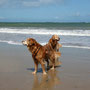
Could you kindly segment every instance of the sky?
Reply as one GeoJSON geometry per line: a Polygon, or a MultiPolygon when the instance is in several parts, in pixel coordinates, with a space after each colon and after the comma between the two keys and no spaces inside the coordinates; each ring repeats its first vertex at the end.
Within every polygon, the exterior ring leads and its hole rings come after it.
{"type": "Polygon", "coordinates": [[[0,22],[90,22],[90,0],[0,0],[0,22]]]}

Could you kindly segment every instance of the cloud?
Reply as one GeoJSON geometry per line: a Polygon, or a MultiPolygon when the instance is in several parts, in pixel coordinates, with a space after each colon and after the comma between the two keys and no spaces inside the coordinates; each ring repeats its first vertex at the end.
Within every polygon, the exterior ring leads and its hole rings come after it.
{"type": "Polygon", "coordinates": [[[80,16],[80,13],[78,12],[77,11],[76,16],[80,16]]]}
{"type": "Polygon", "coordinates": [[[80,13],[81,12],[77,12],[72,15],[73,16],[77,17],[81,16],[80,13]]]}
{"type": "Polygon", "coordinates": [[[48,5],[61,3],[61,2],[65,0],[0,0],[0,6],[5,7],[9,7],[7,6],[12,7],[18,7],[16,6],[23,7],[21,6],[26,7],[38,7],[44,5],[48,5]]]}
{"type": "Polygon", "coordinates": [[[86,15],[89,16],[90,16],[90,14],[86,15]]]}
{"type": "Polygon", "coordinates": [[[53,18],[58,19],[60,18],[57,16],[53,18]]]}
{"type": "Polygon", "coordinates": [[[36,7],[40,6],[41,2],[33,1],[34,2],[28,1],[30,2],[24,1],[21,3],[25,6],[32,7],[36,7]]]}
{"type": "Polygon", "coordinates": [[[0,17],[0,21],[1,20],[5,19],[5,17],[0,17]]]}
{"type": "Polygon", "coordinates": [[[24,1],[21,3],[25,6],[33,7],[37,7],[41,5],[46,5],[55,4],[59,2],[63,1],[65,0],[36,0],[32,1],[24,1]]]}
{"type": "Polygon", "coordinates": [[[7,2],[7,0],[0,0],[0,6],[7,2]]]}

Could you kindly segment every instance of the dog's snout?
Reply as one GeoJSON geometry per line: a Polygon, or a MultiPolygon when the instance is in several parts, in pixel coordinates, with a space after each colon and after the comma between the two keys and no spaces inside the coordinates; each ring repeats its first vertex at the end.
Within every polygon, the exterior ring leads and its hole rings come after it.
{"type": "Polygon", "coordinates": [[[24,41],[23,39],[22,43],[26,42],[24,41]]]}
{"type": "Polygon", "coordinates": [[[27,41],[22,41],[23,46],[24,45],[27,45],[27,41]]]}
{"type": "Polygon", "coordinates": [[[57,41],[60,41],[60,38],[58,37],[57,41]]]}

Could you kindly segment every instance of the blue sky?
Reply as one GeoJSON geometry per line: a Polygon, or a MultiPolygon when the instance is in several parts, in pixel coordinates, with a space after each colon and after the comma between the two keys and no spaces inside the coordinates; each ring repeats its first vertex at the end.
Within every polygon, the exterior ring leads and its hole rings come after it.
{"type": "Polygon", "coordinates": [[[0,22],[90,22],[90,0],[0,0],[0,22]]]}

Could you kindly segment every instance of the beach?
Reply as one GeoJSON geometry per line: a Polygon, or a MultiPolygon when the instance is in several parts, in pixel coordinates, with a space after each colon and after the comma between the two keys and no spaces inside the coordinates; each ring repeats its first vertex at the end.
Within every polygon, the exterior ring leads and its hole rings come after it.
{"type": "Polygon", "coordinates": [[[0,90],[90,90],[90,0],[0,0],[0,90]],[[44,61],[44,57],[46,60],[49,58],[50,63],[45,61],[45,67],[44,69],[42,58],[44,61]],[[37,72],[38,73],[34,72],[36,67],[37,70],[37,66],[38,62],[36,61],[39,57],[39,63],[37,72]],[[35,59],[33,61],[32,55],[35,59]],[[33,65],[35,61],[36,65],[33,65]],[[32,54],[30,52],[28,51],[32,51],[32,54]],[[40,62],[42,64],[41,68],[40,62]],[[48,63],[49,65],[51,67],[48,67],[48,63]],[[55,65],[55,70],[53,70],[54,68],[55,65]],[[41,47],[44,46],[45,48],[41,47]],[[42,69],[43,66],[43,72],[42,69]],[[56,61],[53,60],[55,59],[56,61]],[[46,74],[45,72],[46,69],[46,74]]]}
{"type": "Polygon", "coordinates": [[[46,76],[42,74],[42,70],[40,64],[38,71],[36,75],[32,75],[32,73],[34,70],[34,63],[31,55],[26,47],[22,45],[12,45],[4,43],[0,43],[0,90],[56,90],[90,90],[90,51],[89,49],[85,49],[64,47],[60,48],[61,54],[60,60],[62,63],[62,65],[56,68],[55,67],[55,71],[50,70],[48,71],[46,76]]]}

